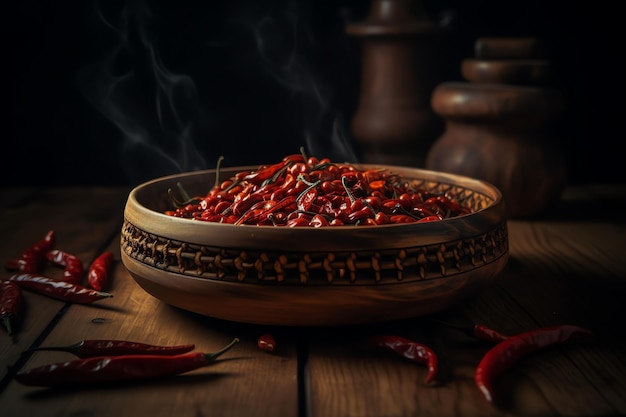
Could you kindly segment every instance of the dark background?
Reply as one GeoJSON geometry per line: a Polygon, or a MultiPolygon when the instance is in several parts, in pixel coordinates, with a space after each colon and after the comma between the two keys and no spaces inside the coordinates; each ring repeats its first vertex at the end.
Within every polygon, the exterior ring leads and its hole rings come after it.
{"type": "MultiPolygon", "coordinates": [[[[2,185],[51,184],[133,185],[157,176],[203,168],[213,168],[221,154],[227,166],[274,162],[306,145],[312,154],[348,160],[359,158],[359,150],[350,137],[348,125],[357,103],[361,69],[359,41],[345,34],[346,24],[362,20],[368,13],[369,1],[264,1],[238,0],[219,2],[159,1],[100,1],[50,2],[30,0],[5,4],[2,23],[3,81],[2,185]]],[[[625,137],[621,101],[623,94],[623,39],[619,12],[613,4],[527,1],[423,1],[431,19],[445,27],[449,34],[442,52],[445,65],[442,80],[460,80],[460,61],[473,55],[474,40],[481,36],[539,36],[545,40],[557,74],[553,84],[563,92],[568,107],[557,122],[559,142],[568,162],[570,183],[625,181],[620,143],[625,137]]]]}

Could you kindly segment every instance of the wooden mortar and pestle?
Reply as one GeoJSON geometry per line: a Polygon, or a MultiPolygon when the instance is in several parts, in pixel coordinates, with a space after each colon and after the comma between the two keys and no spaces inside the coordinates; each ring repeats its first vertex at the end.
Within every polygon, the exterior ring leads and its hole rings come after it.
{"type": "Polygon", "coordinates": [[[566,183],[567,171],[565,158],[552,138],[551,123],[564,109],[563,94],[548,85],[551,75],[551,64],[543,57],[544,49],[540,38],[479,38],[475,44],[475,58],[463,60],[460,73],[467,82],[444,82],[435,88],[431,97],[433,111],[445,120],[445,131],[433,144],[428,153],[426,161],[426,169],[455,173],[487,181],[500,188],[505,201],[509,218],[527,218],[541,215],[557,202],[566,183]]]}

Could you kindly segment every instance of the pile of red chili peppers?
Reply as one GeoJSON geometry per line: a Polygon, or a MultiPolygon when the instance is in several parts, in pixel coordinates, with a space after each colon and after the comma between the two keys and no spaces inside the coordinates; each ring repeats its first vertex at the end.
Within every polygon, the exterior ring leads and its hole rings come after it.
{"type": "Polygon", "coordinates": [[[280,163],[260,166],[257,170],[239,172],[229,179],[219,183],[219,166],[215,185],[206,196],[179,200],[170,193],[175,210],[165,211],[167,215],[204,221],[244,225],[257,225],[298,227],[302,226],[315,227],[353,225],[365,226],[436,221],[469,213],[469,209],[460,205],[458,201],[441,194],[429,192],[417,186],[414,180],[405,179],[384,169],[373,169],[363,170],[347,163],[334,163],[328,158],[307,157],[303,153],[286,156],[280,163]]]}
{"type": "Polygon", "coordinates": [[[72,303],[90,303],[105,298],[111,298],[112,294],[102,291],[108,283],[109,270],[113,255],[111,252],[105,252],[99,256],[90,264],[87,274],[87,286],[82,285],[85,274],[83,263],[77,256],[55,248],[56,238],[54,230],[49,230],[45,236],[22,252],[18,259],[9,259],[5,264],[5,269],[17,272],[4,281],[0,289],[0,317],[9,334],[13,332],[12,322],[18,316],[22,299],[21,289],[26,289],[53,298],[72,303]],[[64,268],[62,276],[58,278],[49,277],[41,273],[47,264],[64,268]]]}
{"type": "MultiPolygon", "coordinates": [[[[592,332],[588,329],[580,326],[565,324],[538,328],[512,336],[508,336],[482,325],[473,325],[463,330],[469,335],[483,341],[495,343],[482,358],[475,370],[474,380],[476,385],[486,400],[494,403],[494,391],[493,384],[496,378],[524,357],[534,352],[551,347],[581,336],[589,336],[592,332]]],[[[430,384],[436,381],[438,369],[438,359],[436,353],[425,344],[396,335],[378,335],[370,338],[370,342],[375,346],[389,350],[402,357],[411,361],[426,365],[429,369],[424,383],[430,384]]]]}

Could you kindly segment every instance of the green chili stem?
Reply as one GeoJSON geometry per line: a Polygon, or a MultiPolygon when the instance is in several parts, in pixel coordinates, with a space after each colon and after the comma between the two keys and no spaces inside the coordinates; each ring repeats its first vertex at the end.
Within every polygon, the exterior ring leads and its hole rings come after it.
{"type": "Polygon", "coordinates": [[[300,152],[303,157],[303,158],[306,164],[307,159],[308,161],[308,156],[307,156],[305,151],[304,146],[301,146],[300,148],[300,152]]]}
{"type": "Polygon", "coordinates": [[[302,174],[299,174],[297,178],[297,181],[300,181],[306,184],[309,188],[314,185],[316,185],[321,181],[319,180],[315,183],[307,181],[302,174]]]}
{"type": "Polygon", "coordinates": [[[7,315],[2,317],[2,321],[6,329],[9,336],[12,336],[12,334],[11,319],[9,315],[7,315]]]}
{"type": "Polygon", "coordinates": [[[224,158],[223,156],[220,156],[217,161],[216,166],[215,179],[214,188],[218,186],[220,182],[220,174],[221,164],[224,158]]]}
{"type": "Polygon", "coordinates": [[[205,354],[205,358],[208,362],[215,359],[227,351],[238,342],[239,342],[239,338],[234,338],[230,343],[219,350],[215,352],[205,354]]]}
{"type": "Polygon", "coordinates": [[[330,166],[335,166],[335,163],[323,162],[311,168],[310,169],[311,172],[314,171],[326,168],[330,166]]]}
{"type": "Polygon", "coordinates": [[[346,176],[342,176],[341,179],[342,184],[352,204],[353,203],[356,201],[356,199],[351,191],[347,185],[347,178],[346,176]]]}
{"type": "Polygon", "coordinates": [[[201,202],[199,198],[189,198],[184,201],[182,201],[178,200],[174,194],[172,189],[170,187],[168,190],[168,194],[174,206],[178,208],[183,207],[189,204],[201,202]]]}
{"type": "Polygon", "coordinates": [[[191,200],[191,197],[187,192],[180,182],[177,182],[177,186],[181,193],[185,201],[187,201],[191,200]]]}
{"type": "Polygon", "coordinates": [[[261,185],[262,186],[263,186],[276,182],[276,181],[288,168],[293,163],[289,162],[283,167],[279,170],[271,177],[265,180],[261,185]]]}

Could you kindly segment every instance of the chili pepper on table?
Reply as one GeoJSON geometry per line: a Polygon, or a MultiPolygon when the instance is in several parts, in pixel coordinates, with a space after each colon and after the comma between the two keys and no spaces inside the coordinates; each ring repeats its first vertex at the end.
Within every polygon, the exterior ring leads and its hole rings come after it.
{"type": "Polygon", "coordinates": [[[434,319],[430,319],[432,322],[440,324],[454,329],[462,332],[468,336],[473,337],[480,340],[490,342],[497,343],[504,340],[509,337],[495,330],[483,325],[477,324],[473,324],[463,325],[446,322],[434,319]]]}
{"type": "Polygon", "coordinates": [[[429,347],[424,344],[400,336],[392,335],[379,335],[370,338],[370,343],[378,347],[387,349],[411,361],[427,365],[428,372],[424,382],[428,385],[435,380],[438,370],[438,358],[435,352],[429,347]]]}
{"type": "Polygon", "coordinates": [[[227,345],[214,353],[193,352],[173,356],[153,355],[139,355],[101,356],[45,365],[18,372],[15,376],[16,381],[27,386],[58,387],[80,386],[117,382],[141,380],[177,375],[214,364],[216,359],[240,340],[236,338],[227,345]]]}
{"type": "Polygon", "coordinates": [[[99,356],[148,355],[172,356],[190,352],[195,348],[195,344],[190,344],[167,346],[152,345],[138,342],[119,340],[111,340],[95,339],[93,340],[83,340],[68,346],[45,346],[28,349],[24,352],[45,351],[61,351],[70,353],[80,358],[87,358],[99,356]]]}
{"type": "Polygon", "coordinates": [[[558,325],[535,329],[509,337],[499,342],[486,353],[476,368],[474,377],[476,385],[487,400],[493,402],[494,393],[493,388],[494,379],[500,375],[522,358],[529,354],[567,341],[575,337],[591,335],[591,331],[586,328],[574,325],[558,325]]]}
{"type": "Polygon", "coordinates": [[[78,284],[82,281],[84,270],[83,263],[77,256],[61,250],[56,249],[46,252],[45,256],[48,262],[52,263],[53,265],[60,266],[65,268],[61,280],[62,281],[78,284]]]}
{"type": "Polygon", "coordinates": [[[109,278],[109,269],[113,259],[113,252],[104,252],[95,259],[91,264],[88,271],[88,286],[95,290],[101,291],[105,289],[108,284],[109,278]]]}
{"type": "Polygon", "coordinates": [[[13,334],[12,325],[12,321],[18,315],[21,308],[22,296],[20,287],[12,281],[3,281],[0,286],[0,317],[9,335],[13,334]]]}
{"type": "Polygon", "coordinates": [[[257,345],[260,350],[271,352],[275,350],[277,345],[275,339],[272,334],[266,333],[259,337],[258,342],[257,340],[257,345]]]}
{"type": "Polygon", "coordinates": [[[46,260],[45,254],[54,247],[55,239],[55,234],[54,230],[50,230],[44,237],[23,252],[18,259],[12,259],[6,262],[5,267],[9,270],[18,270],[24,273],[39,273],[46,260]]]}
{"type": "Polygon", "coordinates": [[[14,282],[22,288],[33,291],[46,296],[68,302],[82,304],[90,303],[101,299],[113,297],[112,294],[87,288],[80,285],[53,279],[42,275],[34,274],[14,274],[8,280],[14,282]]]}

